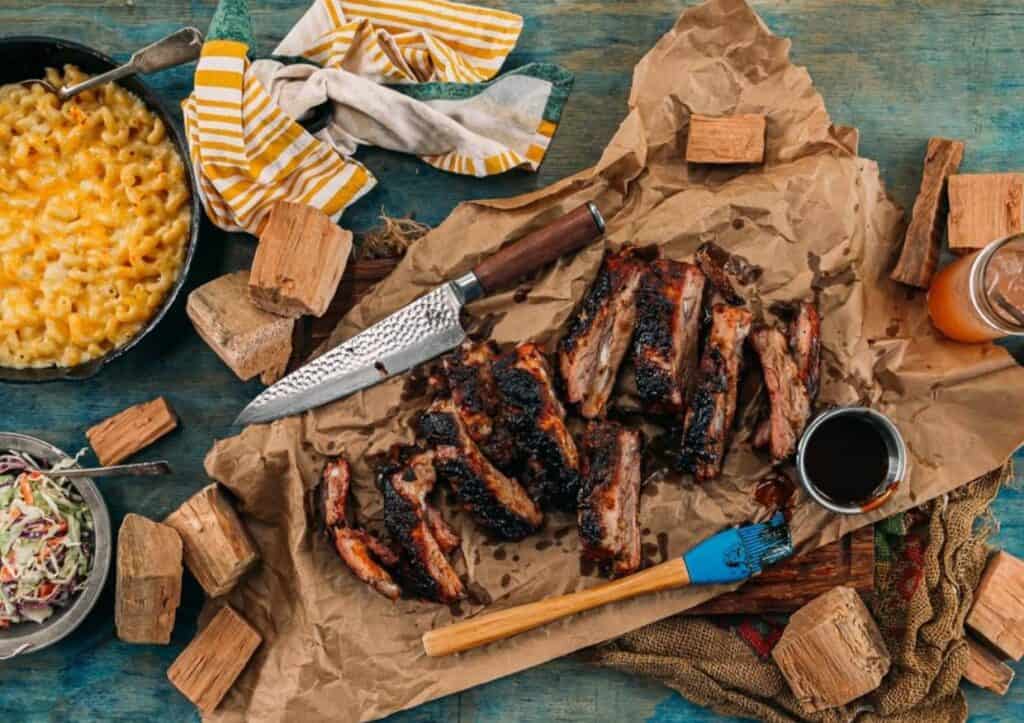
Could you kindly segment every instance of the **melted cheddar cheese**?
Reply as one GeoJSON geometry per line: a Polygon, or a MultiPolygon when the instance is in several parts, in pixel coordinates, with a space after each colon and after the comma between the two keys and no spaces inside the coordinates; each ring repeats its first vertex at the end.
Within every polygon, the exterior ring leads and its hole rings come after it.
{"type": "MultiPolygon", "coordinates": [[[[87,91],[64,103],[42,86],[0,85],[0,365],[13,368],[71,366],[87,362],[129,342],[158,310],[180,274],[189,235],[191,207],[185,168],[161,120],[130,92],[113,83],[87,91]]],[[[48,68],[45,78],[56,87],[80,81],[88,77],[72,65],[62,72],[48,68]]]]}

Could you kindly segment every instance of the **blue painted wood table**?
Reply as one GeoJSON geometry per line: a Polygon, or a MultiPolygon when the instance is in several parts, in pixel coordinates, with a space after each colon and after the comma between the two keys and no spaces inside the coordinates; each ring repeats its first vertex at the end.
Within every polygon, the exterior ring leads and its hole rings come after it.
{"type": "MultiPolygon", "coordinates": [[[[1017,153],[1024,145],[1024,83],[1020,74],[1024,13],[1019,0],[867,0],[837,4],[833,0],[755,0],[754,5],[774,31],[792,39],[794,59],[809,69],[836,122],[861,128],[861,154],[878,160],[892,194],[906,207],[913,201],[926,137],[940,134],[969,140],[963,171],[1021,170],[1017,153]]],[[[686,3],[676,0],[480,0],[524,15],[527,24],[509,66],[540,60],[561,63],[576,74],[576,84],[548,158],[538,174],[511,173],[482,181],[438,172],[413,159],[382,151],[362,151],[359,156],[379,177],[380,185],[345,216],[345,225],[359,232],[373,225],[381,209],[392,215],[414,214],[421,220],[436,225],[460,200],[516,194],[538,188],[595,163],[623,116],[634,63],[671,25],[686,3]]],[[[101,481],[116,526],[129,510],[160,518],[206,482],[201,461],[213,438],[229,435],[233,416],[260,387],[239,382],[191,331],[180,301],[158,334],[91,382],[22,386],[0,385],[1,428],[40,436],[70,451],[84,446],[84,428],[132,404],[164,393],[181,415],[183,427],[151,449],[152,455],[173,460],[177,474],[168,480],[101,481]]],[[[192,635],[202,595],[189,580],[171,646],[126,646],[113,637],[113,585],[109,585],[98,607],[79,632],[51,650],[0,665],[0,720],[192,720],[196,712],[167,682],[164,671],[192,635]]],[[[563,660],[394,716],[399,721],[720,720],[657,684],[563,660]]],[[[215,0],[82,0],[44,5],[17,0],[0,0],[0,34],[50,34],[89,43],[119,58],[182,25],[208,26],[215,0]]],[[[254,249],[252,239],[205,228],[188,288],[248,263],[254,249]]],[[[251,0],[259,52],[269,51],[306,8],[306,0],[251,0]]],[[[1004,699],[972,688],[968,695],[974,720],[1008,721],[1024,719],[1024,685],[1017,684],[1004,699]]],[[[998,541],[1012,552],[1024,556],[1024,509],[1019,491],[1003,490],[995,509],[1003,525],[998,541]]],[[[163,73],[150,80],[170,102],[186,97],[192,82],[186,69],[163,73]]]]}

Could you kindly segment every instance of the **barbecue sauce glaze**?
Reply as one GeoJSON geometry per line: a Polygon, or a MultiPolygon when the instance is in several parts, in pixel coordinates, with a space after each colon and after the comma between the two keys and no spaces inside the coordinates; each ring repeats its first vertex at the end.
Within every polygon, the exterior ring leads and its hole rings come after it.
{"type": "Polygon", "coordinates": [[[849,504],[869,501],[886,478],[889,470],[889,459],[888,450],[881,433],[870,421],[849,415],[841,415],[826,420],[814,432],[808,442],[804,457],[805,470],[809,478],[820,491],[838,504],[849,504]]]}

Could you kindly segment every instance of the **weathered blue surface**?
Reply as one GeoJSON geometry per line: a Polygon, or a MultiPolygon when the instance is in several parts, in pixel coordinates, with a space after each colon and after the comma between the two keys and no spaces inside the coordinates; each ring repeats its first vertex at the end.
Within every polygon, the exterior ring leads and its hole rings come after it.
{"type": "MultiPolygon", "coordinates": [[[[774,30],[793,39],[795,61],[808,66],[836,122],[861,128],[861,154],[877,159],[894,196],[907,207],[912,201],[927,136],[939,134],[968,139],[964,171],[1020,169],[1019,151],[1024,145],[1024,82],[1020,78],[1024,9],[1018,0],[961,0],[845,2],[830,0],[764,0],[753,3],[774,30]]],[[[545,165],[537,175],[514,172],[484,181],[453,176],[383,150],[360,153],[381,184],[345,216],[344,224],[358,231],[373,226],[381,209],[395,216],[412,212],[423,221],[437,224],[460,200],[526,193],[594,163],[623,116],[634,63],[672,24],[685,3],[666,0],[481,0],[525,15],[525,31],[509,66],[536,61],[557,62],[576,73],[576,85],[545,165]]],[[[168,480],[101,481],[117,526],[128,510],[160,518],[206,482],[201,461],[213,438],[227,436],[234,416],[260,385],[240,383],[193,334],[180,304],[153,337],[90,384],[0,385],[1,428],[39,435],[70,451],[85,445],[84,428],[129,405],[164,393],[181,415],[183,428],[153,447],[150,453],[173,460],[177,474],[168,480]]],[[[194,720],[194,709],[167,684],[164,671],[190,637],[202,595],[190,579],[171,646],[125,646],[113,637],[111,585],[83,629],[55,649],[0,666],[0,721],[73,720],[194,720]]],[[[721,720],[654,683],[561,660],[394,717],[399,721],[698,721],[721,720]]],[[[49,34],[86,42],[120,57],[186,23],[205,28],[214,8],[214,0],[78,0],[44,5],[17,0],[0,0],[0,34],[49,34]]],[[[252,240],[205,229],[189,287],[244,265],[252,255],[252,240]]],[[[268,52],[305,9],[306,0],[251,0],[258,52],[268,52]]],[[[1024,684],[1018,683],[1005,699],[970,689],[972,715],[978,720],[1007,721],[1024,719],[1024,684]]],[[[1024,556],[1024,501],[1016,490],[1001,494],[996,508],[1003,525],[998,540],[1012,552],[1024,556]]],[[[169,101],[183,99],[192,83],[189,70],[175,70],[151,79],[169,101]]]]}

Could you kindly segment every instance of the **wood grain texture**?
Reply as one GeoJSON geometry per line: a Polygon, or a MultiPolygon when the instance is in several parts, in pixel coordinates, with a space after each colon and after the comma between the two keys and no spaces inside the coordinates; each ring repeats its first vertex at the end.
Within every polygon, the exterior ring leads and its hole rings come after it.
{"type": "Polygon", "coordinates": [[[691,610],[686,614],[730,614],[760,612],[791,612],[798,609],[816,597],[839,585],[849,586],[867,599],[874,592],[874,568],[875,554],[873,525],[858,530],[832,544],[821,547],[768,568],[764,573],[745,584],[740,590],[717,597],[691,610]]]}
{"type": "Polygon", "coordinates": [[[932,138],[928,141],[923,167],[921,184],[914,202],[909,223],[896,267],[892,271],[891,278],[902,283],[925,289],[929,287],[940,257],[947,183],[948,176],[957,172],[963,158],[965,144],[961,141],[942,138],[932,138]]]}
{"type": "MultiPolygon", "coordinates": [[[[1024,88],[1018,67],[1024,15],[1018,0],[936,0],[929,2],[802,0],[752,0],[771,30],[792,39],[794,61],[807,67],[837,124],[858,127],[862,155],[877,160],[892,195],[909,210],[918,186],[927,137],[935,135],[966,139],[969,146],[960,172],[1017,171],[1024,138],[1024,88]]],[[[361,150],[356,156],[378,176],[379,185],[344,215],[344,226],[361,232],[375,225],[380,211],[436,225],[460,201],[530,192],[595,163],[624,116],[634,64],[672,24],[690,0],[478,0],[525,16],[525,29],[507,67],[534,61],[558,62],[576,74],[575,86],[546,159],[538,174],[512,172],[486,179],[451,176],[406,156],[382,150],[361,150]]],[[[147,450],[173,461],[176,474],[157,482],[99,480],[116,528],[127,511],[161,519],[206,483],[201,461],[213,438],[233,434],[232,419],[263,386],[241,382],[195,335],[184,313],[184,293],[157,332],[89,384],[0,385],[5,429],[38,435],[71,452],[85,445],[84,428],[136,401],[164,394],[181,417],[182,427],[147,450]]],[[[7,720],[199,720],[193,707],[166,682],[165,671],[192,636],[202,595],[188,575],[170,646],[140,647],[118,642],[113,632],[113,582],[83,626],[59,645],[13,663],[0,663],[0,718],[7,720]]],[[[688,703],[656,682],[593,668],[568,658],[393,716],[397,722],[458,721],[721,721],[722,716],[688,703]]],[[[188,23],[206,29],[215,0],[70,0],[54,3],[0,0],[0,33],[53,35],[89,43],[122,60],[140,47],[188,23]]],[[[247,235],[222,233],[205,222],[186,290],[250,263],[256,241],[247,235]]],[[[250,0],[258,54],[268,53],[308,6],[304,0],[250,0]]],[[[1017,685],[1004,698],[968,687],[973,720],[1013,722],[1024,718],[1024,686],[1017,685]]],[[[998,541],[1015,554],[1024,555],[1024,493],[1010,489],[1002,491],[995,508],[1002,524],[998,541]]],[[[191,86],[190,66],[148,77],[174,113],[191,86]]]]}

